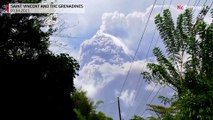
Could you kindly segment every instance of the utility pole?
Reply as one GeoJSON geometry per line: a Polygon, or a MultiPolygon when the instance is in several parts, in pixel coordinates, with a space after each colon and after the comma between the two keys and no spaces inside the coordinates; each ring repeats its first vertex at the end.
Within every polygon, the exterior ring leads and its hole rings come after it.
{"type": "Polygon", "coordinates": [[[121,118],[121,114],[120,105],[119,96],[118,99],[118,106],[119,116],[119,120],[123,120],[121,118]]]}

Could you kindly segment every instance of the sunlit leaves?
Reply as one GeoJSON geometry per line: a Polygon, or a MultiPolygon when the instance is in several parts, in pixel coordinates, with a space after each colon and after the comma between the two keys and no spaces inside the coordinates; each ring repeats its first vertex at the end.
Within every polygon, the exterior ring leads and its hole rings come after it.
{"type": "MultiPolygon", "coordinates": [[[[177,115],[172,117],[179,119],[187,119],[192,120],[197,119],[204,120],[212,119],[213,114],[209,111],[213,111],[213,107],[208,107],[213,105],[213,75],[212,77],[213,69],[213,22],[209,25],[205,23],[204,18],[210,8],[207,7],[202,9],[195,22],[193,22],[192,11],[191,9],[188,9],[183,13],[178,16],[176,27],[174,24],[169,10],[164,10],[163,15],[156,15],[155,22],[160,33],[163,42],[166,48],[167,54],[162,53],[159,48],[155,48],[153,52],[157,59],[158,63],[149,63],[147,66],[150,72],[144,72],[143,74],[145,79],[155,82],[167,85],[172,85],[177,92],[177,96],[171,101],[167,101],[170,99],[162,98],[164,102],[171,102],[171,105],[176,107],[178,110],[177,115]],[[188,57],[185,61],[184,59],[187,55],[188,57]]],[[[150,110],[159,113],[160,116],[166,111],[162,112],[158,110],[165,110],[165,107],[155,106],[152,105],[150,110]]]]}

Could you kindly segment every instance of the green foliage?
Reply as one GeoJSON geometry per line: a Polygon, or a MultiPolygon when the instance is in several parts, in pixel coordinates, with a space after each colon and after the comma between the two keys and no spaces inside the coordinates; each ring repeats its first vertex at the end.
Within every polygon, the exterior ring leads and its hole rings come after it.
{"type": "MultiPolygon", "coordinates": [[[[213,106],[213,75],[212,77],[213,69],[213,23],[209,24],[204,22],[204,18],[210,8],[206,7],[200,13],[195,22],[193,22],[192,11],[191,9],[187,9],[184,13],[178,16],[176,26],[175,26],[173,21],[169,10],[164,10],[163,15],[157,15],[155,19],[156,24],[166,48],[166,55],[163,54],[159,48],[155,48],[153,51],[158,61],[157,65],[154,63],[150,63],[146,66],[149,68],[150,72],[146,72],[142,73],[146,80],[164,84],[171,87],[177,92],[177,96],[171,100],[161,97],[164,102],[169,102],[172,106],[168,108],[154,105],[148,105],[152,108],[150,110],[160,115],[165,115],[165,113],[174,119],[182,119],[195,120],[193,119],[208,120],[213,119],[213,106]],[[173,108],[177,109],[174,117],[173,114],[175,114],[171,111],[165,111],[173,109],[173,108]]],[[[163,116],[164,119],[168,117],[163,116]]]]}
{"type": "Polygon", "coordinates": [[[135,114],[131,120],[145,120],[145,119],[139,116],[136,115],[135,114]]]}
{"type": "Polygon", "coordinates": [[[86,120],[86,118],[82,115],[80,111],[75,108],[73,109],[76,115],[76,119],[79,120],[86,120]]]}
{"type": "Polygon", "coordinates": [[[71,94],[72,103],[73,102],[74,104],[74,108],[78,109],[78,110],[81,114],[81,115],[85,116],[85,117],[87,120],[90,113],[93,109],[93,102],[89,99],[86,97],[86,92],[81,91],[77,91],[71,94]]]}
{"type": "Polygon", "coordinates": [[[105,103],[102,101],[97,101],[94,106],[94,108],[98,109],[97,108],[100,106],[98,105],[105,103]]]}
{"type": "MultiPolygon", "coordinates": [[[[62,120],[113,120],[101,112],[96,112],[95,109],[98,105],[102,103],[101,101],[97,102],[95,106],[90,99],[86,97],[86,93],[75,89],[73,81],[76,76],[80,66],[75,59],[67,54],[62,54],[56,55],[48,50],[49,44],[49,38],[52,33],[56,31],[53,27],[55,19],[54,15],[48,14],[0,14],[0,23],[1,21],[0,30],[0,70],[1,80],[0,85],[4,92],[1,97],[5,106],[0,106],[7,115],[6,119],[13,119],[12,116],[16,119],[42,119],[51,120],[51,119],[62,120]],[[46,22],[47,20],[52,22],[46,22]]],[[[13,2],[38,2],[41,0],[29,0],[13,1],[7,0],[0,2],[0,6],[13,2]]]]}
{"type": "MultiPolygon", "coordinates": [[[[1,79],[0,84],[3,92],[1,97],[4,105],[0,106],[5,113],[5,115],[10,115],[5,118],[8,119],[14,119],[11,117],[15,117],[15,119],[55,119],[70,120],[74,114],[73,107],[73,103],[71,102],[70,93],[75,92],[75,88],[73,82],[73,80],[77,74],[77,70],[80,68],[76,60],[66,54],[55,55],[51,53],[48,49],[49,41],[49,36],[54,32],[53,25],[46,22],[47,19],[52,19],[51,15],[43,14],[0,14],[0,23],[1,21],[0,30],[0,71],[1,79]],[[46,31],[42,30],[42,28],[46,28],[46,31]]],[[[12,1],[7,0],[0,2],[1,7],[5,4],[12,1]]],[[[32,0],[32,2],[38,2],[33,0],[32,0]]]]}
{"type": "Polygon", "coordinates": [[[170,104],[171,106],[171,104],[175,98],[174,97],[170,98],[164,97],[165,96],[160,96],[157,98],[161,99],[161,103],[163,103],[165,105],[170,104]]]}
{"type": "Polygon", "coordinates": [[[80,91],[78,90],[71,94],[72,103],[73,101],[74,105],[74,109],[73,109],[75,113],[76,119],[79,120],[112,120],[112,118],[107,117],[104,113],[100,112],[96,112],[96,110],[95,110],[98,104],[102,103],[103,102],[99,101],[95,104],[87,97],[86,96],[86,92],[80,91]]]}
{"type": "Polygon", "coordinates": [[[153,105],[150,104],[146,105],[150,107],[149,108],[148,110],[155,112],[159,119],[172,118],[173,116],[176,112],[175,108],[173,107],[166,107],[158,105],[153,105]]]}
{"type": "MultiPolygon", "coordinates": [[[[61,120],[113,120],[101,112],[96,112],[95,109],[98,105],[102,103],[101,101],[97,102],[95,106],[92,101],[86,97],[86,93],[75,89],[73,81],[76,76],[80,66],[75,59],[67,54],[62,54],[56,55],[48,50],[49,44],[49,36],[56,31],[53,27],[55,19],[54,15],[48,14],[0,14],[0,23],[1,21],[0,30],[0,69],[1,81],[0,85],[4,92],[1,97],[5,106],[0,106],[7,115],[6,119],[13,119],[12,116],[16,119],[44,119],[48,120],[52,119],[61,120]],[[47,20],[52,22],[46,22],[47,20]]],[[[15,2],[38,2],[41,0],[23,0],[21,1],[12,1],[15,2]]],[[[0,6],[10,3],[12,2],[10,0],[0,1],[0,6]]]]}
{"type": "Polygon", "coordinates": [[[53,24],[49,23],[47,24],[46,20],[50,19],[50,20],[54,21],[52,15],[42,14],[0,14],[0,20],[1,26],[0,31],[1,29],[0,42],[0,54],[1,60],[7,60],[5,61],[12,60],[21,59],[23,58],[28,59],[32,59],[37,58],[37,56],[41,54],[45,54],[49,52],[48,50],[49,42],[49,36],[56,30],[52,28],[53,24]],[[47,29],[47,31],[42,30],[45,26],[47,29]]]}
{"type": "Polygon", "coordinates": [[[159,118],[151,117],[146,118],[149,120],[161,120],[159,118]]]}
{"type": "Polygon", "coordinates": [[[99,113],[96,112],[92,112],[90,115],[88,120],[114,120],[112,118],[105,116],[106,115],[102,112],[97,112],[99,113]]]}

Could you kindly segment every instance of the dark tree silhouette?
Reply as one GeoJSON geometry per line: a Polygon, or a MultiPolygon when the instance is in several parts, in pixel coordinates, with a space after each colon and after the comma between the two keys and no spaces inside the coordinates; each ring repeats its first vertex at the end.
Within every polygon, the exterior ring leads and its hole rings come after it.
{"type": "MultiPolygon", "coordinates": [[[[0,83],[2,90],[1,98],[2,100],[1,111],[3,111],[3,115],[8,115],[4,118],[9,119],[44,119],[51,120],[49,119],[71,120],[74,114],[73,107],[71,100],[70,94],[75,91],[73,80],[77,74],[76,72],[79,68],[77,61],[73,58],[65,54],[55,55],[51,53],[48,49],[49,41],[49,37],[54,31],[51,24],[48,24],[44,21],[47,19],[51,19],[51,15],[43,14],[4,14],[0,13],[0,74],[1,78],[0,83]],[[41,30],[42,26],[48,28],[48,31],[41,30]]],[[[0,1],[1,8],[5,4],[12,1],[0,1]]]]}

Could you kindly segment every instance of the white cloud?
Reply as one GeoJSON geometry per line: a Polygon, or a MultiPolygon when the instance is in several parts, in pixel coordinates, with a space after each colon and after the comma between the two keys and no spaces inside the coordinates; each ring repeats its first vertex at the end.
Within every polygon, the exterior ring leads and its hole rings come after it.
{"type": "MultiPolygon", "coordinates": [[[[152,6],[149,6],[144,12],[138,11],[131,11],[133,12],[127,14],[120,12],[117,11],[113,12],[107,12],[102,15],[102,23],[100,27],[99,31],[115,36],[122,39],[122,42],[131,50],[135,51],[136,49],[136,47],[140,40],[143,32],[145,28],[145,24],[147,23],[147,20],[151,10],[152,6]]],[[[146,49],[148,49],[149,44],[150,44],[151,36],[153,35],[153,31],[155,28],[154,19],[157,14],[159,14],[159,12],[162,6],[160,5],[156,5],[154,8],[148,23],[148,26],[144,35],[142,41],[140,48],[141,48],[140,51],[146,49]]],[[[172,15],[176,17],[176,16],[181,12],[177,10],[176,7],[171,6],[172,15]]],[[[168,5],[165,5],[164,8],[168,8],[168,5]]]]}
{"type": "Polygon", "coordinates": [[[154,58],[149,58],[132,62],[128,53],[128,48],[123,44],[122,43],[121,39],[116,38],[115,36],[104,33],[97,33],[94,37],[90,39],[83,42],[81,46],[80,59],[81,67],[78,78],[75,81],[76,86],[77,86],[87,91],[88,95],[92,98],[96,97],[98,94],[102,92],[102,90],[106,88],[109,84],[114,83],[114,86],[111,86],[111,91],[117,90],[121,85],[127,74],[131,65],[131,71],[130,69],[129,75],[127,79],[129,79],[125,86],[126,87],[128,88],[137,84],[136,81],[139,77],[141,72],[145,70],[147,62],[154,58]]]}
{"type": "MultiPolygon", "coordinates": [[[[127,72],[132,64],[132,68],[122,93],[121,101],[125,102],[125,106],[122,108],[125,109],[131,107],[133,98],[134,98],[136,92],[134,88],[137,84],[138,77],[139,77],[141,72],[146,69],[146,63],[150,61],[150,57],[154,58],[151,55],[146,58],[145,55],[147,51],[147,46],[149,46],[151,37],[153,33],[155,26],[154,22],[154,18],[160,11],[161,7],[160,2],[155,7],[151,16],[148,27],[144,36],[144,38],[141,44],[141,48],[138,56],[142,56],[144,59],[136,59],[136,61],[132,62],[129,56],[133,54],[135,50],[139,40],[140,39],[151,8],[153,6],[150,6],[153,1],[143,1],[139,0],[135,1],[127,0],[109,0],[105,1],[95,0],[79,0],[86,4],[86,9],[85,14],[75,15],[66,15],[62,16],[62,20],[66,20],[64,21],[71,26],[78,24],[74,27],[72,27],[67,31],[63,32],[70,35],[70,33],[75,37],[86,37],[87,40],[90,36],[95,36],[89,40],[84,41],[81,45],[80,59],[81,67],[79,74],[80,76],[75,80],[75,84],[77,87],[87,91],[87,95],[97,100],[101,100],[106,97],[108,101],[115,97],[114,91],[119,91],[125,79],[127,72]]],[[[54,46],[51,46],[53,51],[67,51],[72,55],[77,56],[79,52],[75,50],[71,43],[65,40],[65,44],[68,44],[69,50],[62,50],[62,48],[54,46]]],[[[172,16],[176,19],[177,15],[184,11],[176,10],[176,5],[187,2],[173,1],[173,6],[171,6],[172,16]]],[[[148,85],[144,84],[140,87],[145,88],[140,92],[145,93],[150,92],[154,88],[154,84],[148,85]]],[[[209,22],[211,18],[207,16],[206,18],[209,22]]],[[[163,93],[167,93],[169,89],[166,89],[163,93]]],[[[80,2],[77,0],[71,0],[75,2],[80,2]]],[[[168,9],[168,4],[164,7],[168,9]]],[[[136,100],[137,103],[142,101],[136,100]]],[[[113,113],[116,111],[109,110],[113,113]]],[[[170,3],[166,0],[167,4],[170,3]]],[[[154,91],[158,90],[157,87],[154,91]]],[[[113,114],[112,116],[118,116],[113,114]]],[[[130,114],[128,113],[122,113],[125,114],[130,114]]],[[[191,3],[195,1],[193,0],[191,3]]]]}
{"type": "MultiPolygon", "coordinates": [[[[79,71],[79,75],[75,81],[75,85],[78,87],[82,88],[82,89],[87,91],[89,97],[90,96],[92,98],[96,96],[98,93],[102,92],[102,89],[106,87],[109,83],[116,81],[116,85],[121,86],[121,84],[123,81],[131,65],[132,65],[131,71],[129,75],[128,82],[126,85],[127,87],[134,86],[137,79],[140,74],[146,67],[145,67],[147,62],[145,61],[137,61],[133,62],[128,62],[121,64],[123,65],[115,64],[105,63],[97,65],[92,62],[89,64],[85,66],[79,71]],[[132,81],[132,77],[135,77],[134,81],[132,81]],[[122,79],[118,79],[121,77],[122,77],[122,79]]],[[[117,87],[110,86],[112,87],[110,87],[111,91],[118,89],[117,88],[117,87]]]]}
{"type": "Polygon", "coordinates": [[[111,81],[115,79],[113,78],[116,78],[116,76],[123,75],[124,73],[123,69],[118,65],[112,65],[108,63],[103,63],[105,64],[98,65],[94,64],[90,64],[86,66],[85,66],[81,69],[79,73],[80,75],[75,81],[75,83],[76,85],[81,87],[82,89],[87,91],[88,95],[88,96],[93,97],[104,87],[111,81]]]}
{"type": "Polygon", "coordinates": [[[121,40],[111,35],[110,35],[103,33],[98,32],[95,36],[90,39],[85,41],[81,44],[80,53],[80,65],[83,66],[89,63],[93,62],[97,64],[103,64],[104,62],[108,62],[114,64],[120,64],[126,61],[129,61],[130,59],[129,54],[130,52],[127,47],[123,44],[121,40]]]}
{"type": "Polygon", "coordinates": [[[122,113],[121,111],[121,116],[122,118],[120,119],[124,120],[125,117],[126,119],[127,113],[123,112],[122,113]]]}
{"type": "Polygon", "coordinates": [[[160,87],[163,87],[155,83],[151,82],[151,83],[146,85],[144,89],[147,91],[151,91],[155,92],[159,91],[157,90],[160,89],[160,87]]]}
{"type": "MultiPolygon", "coordinates": [[[[126,14],[118,11],[110,12],[103,13],[102,18],[102,23],[100,27],[99,31],[110,34],[117,37],[122,38],[123,42],[126,44],[129,49],[135,51],[136,46],[138,43],[141,37],[143,30],[144,32],[145,25],[147,22],[148,17],[150,13],[152,6],[150,6],[143,12],[139,11],[135,11],[126,14]]],[[[158,13],[159,15],[162,5],[156,5],[154,8],[149,21],[148,23],[148,27],[147,28],[141,44],[141,48],[146,47],[148,43],[149,45],[150,43],[151,37],[155,28],[154,18],[158,13]]],[[[176,23],[176,19],[178,15],[184,12],[184,10],[178,10],[176,5],[171,5],[173,6],[170,6],[170,10],[172,14],[173,20],[174,18],[174,23],[176,23]]],[[[194,15],[197,15],[201,8],[200,6],[194,8],[194,15]]],[[[205,21],[211,22],[212,20],[209,14],[206,17],[205,21]]],[[[165,5],[163,9],[169,8],[169,6],[170,5],[165,5]]],[[[184,8],[188,8],[185,5],[184,8]]],[[[177,3],[177,5],[181,5],[179,4],[177,3]]]]}
{"type": "Polygon", "coordinates": [[[143,27],[142,27],[144,19],[145,14],[141,12],[134,12],[127,15],[123,14],[125,13],[120,13],[116,11],[112,13],[104,13],[102,17],[102,24],[100,27],[100,31],[106,33],[122,38],[124,43],[130,48],[134,46],[132,45],[135,45],[135,42],[139,39],[140,33],[141,32],[143,27]]]}
{"type": "Polygon", "coordinates": [[[126,90],[122,92],[120,98],[125,104],[128,108],[128,106],[133,106],[134,101],[133,100],[135,96],[136,92],[135,90],[130,91],[132,90],[126,90]]]}

